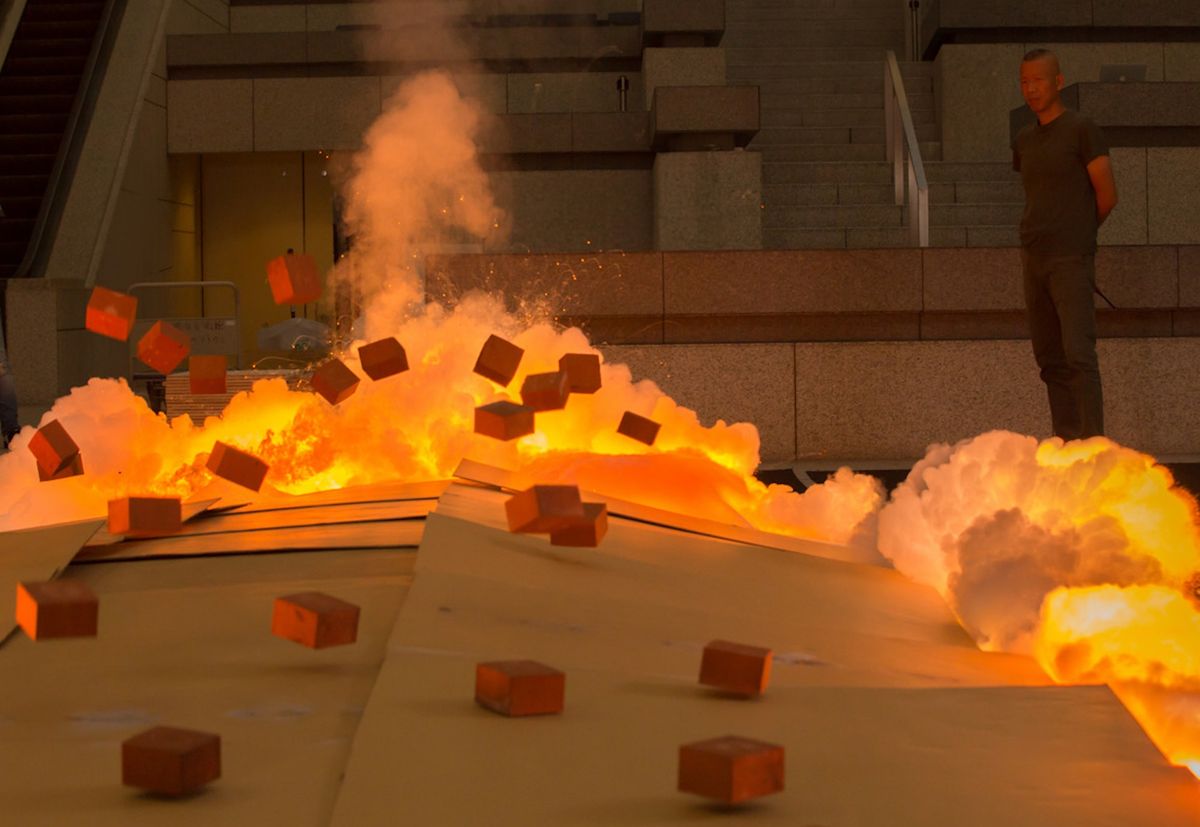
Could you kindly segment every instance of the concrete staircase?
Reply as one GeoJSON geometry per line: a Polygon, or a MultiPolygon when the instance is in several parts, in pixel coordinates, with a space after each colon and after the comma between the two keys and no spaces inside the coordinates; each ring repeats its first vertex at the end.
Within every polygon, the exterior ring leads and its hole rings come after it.
{"type": "MultiPolygon", "coordinates": [[[[754,84],[761,88],[762,129],[750,146],[763,155],[763,246],[770,249],[895,247],[910,245],[904,207],[895,206],[884,143],[883,60],[887,48],[903,55],[906,6],[901,0],[727,0],[726,48],[728,82],[754,84]]],[[[1023,198],[1017,176],[1003,163],[943,163],[935,114],[931,62],[900,64],[931,186],[931,243],[936,246],[1005,246],[1014,244],[1023,198]]]]}

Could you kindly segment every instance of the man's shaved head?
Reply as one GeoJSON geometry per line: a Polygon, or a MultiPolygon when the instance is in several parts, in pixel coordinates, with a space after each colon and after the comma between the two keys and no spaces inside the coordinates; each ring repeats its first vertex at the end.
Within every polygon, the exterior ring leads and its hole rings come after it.
{"type": "Polygon", "coordinates": [[[1053,76],[1061,73],[1059,61],[1055,53],[1047,49],[1041,48],[1030,50],[1023,58],[1023,62],[1030,62],[1042,60],[1049,61],[1053,76]]]}

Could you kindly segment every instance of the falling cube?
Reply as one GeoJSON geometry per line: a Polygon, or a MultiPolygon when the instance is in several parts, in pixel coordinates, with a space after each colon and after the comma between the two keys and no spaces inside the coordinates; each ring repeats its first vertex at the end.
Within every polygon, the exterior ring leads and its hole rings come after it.
{"type": "Polygon", "coordinates": [[[50,581],[18,583],[16,589],[15,617],[17,623],[32,640],[39,640],[78,637],[93,637],[97,634],[98,620],[98,598],[88,585],[82,581],[70,579],[59,579],[50,581]]]}
{"type": "Polygon", "coordinates": [[[346,400],[356,391],[359,383],[359,377],[339,359],[331,359],[315,371],[311,379],[312,389],[323,397],[332,405],[336,405],[346,400]]]}
{"type": "Polygon", "coordinates": [[[358,606],[320,592],[305,592],[277,598],[274,603],[271,630],[273,635],[316,649],[355,643],[360,611],[358,606]]]}
{"type": "Polygon", "coordinates": [[[98,286],[93,288],[86,310],[85,323],[86,329],[97,334],[120,341],[127,341],[135,321],[138,299],[132,296],[98,286]]]}
{"type": "Polygon", "coordinates": [[[407,356],[403,347],[395,337],[389,337],[358,347],[358,353],[363,372],[374,381],[378,381],[388,377],[408,370],[407,356]]]}
{"type": "Polygon", "coordinates": [[[190,350],[190,338],[187,333],[171,324],[160,320],[153,325],[142,337],[137,344],[137,355],[138,359],[159,373],[166,375],[171,373],[187,357],[190,350]]]}
{"type": "Polygon", "coordinates": [[[559,361],[559,370],[568,375],[568,387],[570,393],[592,394],[599,390],[601,386],[600,359],[598,354],[584,354],[570,353],[561,357],[559,361]]]}
{"type": "Polygon", "coordinates": [[[626,411],[617,429],[619,433],[649,445],[653,445],[661,426],[652,420],[632,412],[626,411]]]}
{"type": "Polygon", "coordinates": [[[189,385],[190,393],[194,395],[213,394],[225,394],[227,390],[227,371],[228,361],[225,355],[192,355],[189,360],[189,385]]]}
{"type": "Polygon", "coordinates": [[[596,547],[606,534],[608,525],[606,503],[583,503],[584,517],[578,521],[550,532],[550,543],[557,546],[580,547],[596,547]]]}
{"type": "Polygon", "coordinates": [[[79,455],[79,448],[66,430],[58,420],[51,420],[36,431],[28,446],[37,461],[40,476],[44,479],[54,478],[70,467],[79,455]]]}
{"type": "Polygon", "coordinates": [[[40,481],[44,482],[65,479],[71,477],[83,475],[85,472],[81,456],[77,454],[68,466],[55,474],[47,474],[39,463],[37,467],[40,481]]]}
{"type": "Polygon", "coordinates": [[[564,705],[565,685],[565,673],[529,659],[483,663],[477,664],[476,673],[475,699],[478,704],[492,711],[511,717],[519,717],[562,713],[564,705]]]}
{"type": "Polygon", "coordinates": [[[532,374],[527,376],[522,384],[521,393],[523,404],[535,411],[548,411],[562,409],[566,404],[569,394],[568,376],[565,372],[557,371],[548,373],[532,374]]]}
{"type": "Polygon", "coordinates": [[[782,791],[784,784],[784,749],[780,746],[738,736],[727,736],[681,746],[679,752],[678,777],[678,789],[682,792],[692,793],[728,804],[736,804],[758,797],[782,791]]]}
{"type": "Polygon", "coordinates": [[[773,655],[771,649],[717,640],[711,642],[705,647],[702,658],[699,679],[702,684],[730,692],[748,696],[761,695],[765,690],[769,680],[773,655]]]}
{"type": "Polygon", "coordinates": [[[221,442],[216,442],[205,467],[215,475],[257,492],[261,487],[268,470],[267,463],[250,454],[221,442]]]}
{"type": "Polygon", "coordinates": [[[322,292],[322,286],[315,259],[310,254],[296,254],[290,252],[269,261],[267,267],[267,275],[274,302],[281,305],[310,303],[319,299],[322,292]]]}
{"type": "Polygon", "coordinates": [[[578,488],[572,485],[536,485],[525,491],[518,492],[505,502],[505,509],[510,531],[522,533],[545,533],[568,527],[584,518],[584,511],[578,488]]]}
{"type": "Polygon", "coordinates": [[[220,737],[215,734],[171,727],[158,726],[123,741],[121,749],[122,781],[124,785],[168,796],[181,796],[197,791],[210,782],[219,778],[221,773],[220,737]]]}
{"type": "Polygon", "coordinates": [[[491,335],[482,347],[473,371],[503,386],[507,386],[512,380],[516,373],[523,355],[523,349],[495,335],[491,335]]]}
{"type": "Polygon", "coordinates": [[[474,432],[505,441],[533,433],[535,429],[534,412],[532,408],[507,401],[498,401],[475,409],[474,432]]]}
{"type": "Polygon", "coordinates": [[[107,529],[110,534],[131,537],[146,537],[177,533],[182,528],[182,505],[179,497],[135,496],[108,501],[108,524],[107,529]]]}

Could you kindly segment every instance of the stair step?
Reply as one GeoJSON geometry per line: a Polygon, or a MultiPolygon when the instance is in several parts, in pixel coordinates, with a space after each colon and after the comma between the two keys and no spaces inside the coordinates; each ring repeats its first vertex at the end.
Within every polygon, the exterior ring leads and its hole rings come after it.
{"type": "Polygon", "coordinates": [[[31,133],[40,133],[49,134],[53,132],[61,132],[65,129],[69,116],[65,113],[33,113],[11,114],[6,111],[0,115],[0,136],[24,135],[31,133]]]}
{"type": "Polygon", "coordinates": [[[0,217],[0,242],[20,242],[27,243],[35,223],[34,219],[0,217]]]}
{"type": "MultiPolygon", "coordinates": [[[[855,109],[874,108],[882,111],[884,103],[884,96],[881,87],[878,92],[869,92],[834,94],[788,94],[764,90],[760,95],[761,105],[764,110],[808,110],[855,109]]],[[[908,96],[910,108],[914,112],[924,110],[934,111],[933,93],[914,93],[908,96]]]]}
{"type": "MultiPolygon", "coordinates": [[[[818,144],[768,145],[757,147],[761,153],[764,164],[780,162],[812,162],[816,161],[839,162],[886,161],[885,145],[881,144],[847,144],[818,144]]],[[[922,142],[921,147],[922,158],[929,159],[940,158],[941,144],[936,142],[922,142]]]]}
{"type": "Polygon", "coordinates": [[[742,65],[758,63],[794,63],[801,64],[807,62],[825,63],[843,61],[853,62],[870,61],[882,61],[885,57],[886,48],[873,46],[814,46],[800,47],[796,45],[790,46],[737,46],[725,41],[723,45],[726,52],[727,65],[742,65]]]}
{"type": "MultiPolygon", "coordinates": [[[[877,126],[883,123],[884,111],[882,107],[867,107],[844,109],[763,109],[760,114],[763,125],[768,128],[858,126],[877,126]]],[[[912,111],[914,125],[935,124],[935,112],[931,109],[912,111]]]]}
{"type": "Polygon", "coordinates": [[[5,74],[0,76],[0,95],[46,95],[65,94],[74,95],[79,85],[79,76],[11,76],[5,74]]]}
{"type": "Polygon", "coordinates": [[[726,49],[742,49],[788,47],[799,50],[816,49],[828,49],[830,43],[841,43],[845,49],[861,49],[874,48],[882,51],[891,50],[899,53],[904,50],[905,40],[903,33],[897,34],[890,32],[863,32],[834,36],[806,29],[794,31],[767,29],[762,31],[748,32],[732,32],[727,30],[722,42],[726,49]]]}
{"type": "MultiPolygon", "coordinates": [[[[882,123],[883,114],[878,112],[877,125],[873,126],[841,127],[782,127],[768,126],[759,130],[751,144],[753,148],[762,149],[768,146],[806,144],[885,144],[885,127],[882,123]]],[[[923,142],[937,142],[940,138],[940,131],[935,123],[915,125],[918,139],[923,142]]]]}
{"type": "Polygon", "coordinates": [[[45,174],[16,174],[14,175],[0,175],[0,206],[5,206],[8,197],[23,196],[32,196],[40,198],[45,191],[49,176],[45,174]]]}
{"type": "MultiPolygon", "coordinates": [[[[823,183],[819,184],[776,184],[764,182],[762,193],[763,202],[769,207],[773,205],[786,206],[847,205],[894,205],[894,189],[892,184],[823,183]]],[[[955,184],[930,184],[930,204],[954,203],[955,184]]]]}
{"type": "Polygon", "coordinates": [[[10,95],[0,94],[0,112],[7,114],[66,114],[70,112],[75,98],[74,94],[42,95],[10,95]]]}
{"type": "MultiPolygon", "coordinates": [[[[907,226],[897,227],[831,229],[815,228],[772,228],[763,230],[764,249],[836,249],[909,248],[913,246],[911,232],[907,226]]],[[[930,243],[932,247],[1010,247],[1020,245],[1016,227],[930,227],[930,243]]]]}
{"type": "MultiPolygon", "coordinates": [[[[878,74],[843,77],[796,77],[767,79],[754,82],[759,88],[763,99],[812,94],[873,93],[883,94],[884,86],[882,71],[878,74]]],[[[920,94],[933,95],[933,78],[918,77],[905,79],[905,88],[910,96],[920,94]]]]}
{"type": "Polygon", "coordinates": [[[77,78],[83,71],[87,60],[87,56],[14,57],[7,58],[3,68],[6,75],[23,76],[73,76],[77,78]]]}
{"type": "Polygon", "coordinates": [[[96,21],[90,20],[63,21],[59,20],[22,20],[15,31],[14,42],[20,38],[74,38],[78,37],[92,39],[97,28],[96,21]]]}
{"type": "Polygon", "coordinates": [[[5,278],[11,276],[20,262],[28,246],[28,242],[0,242],[0,278],[5,278]]]}
{"type": "Polygon", "coordinates": [[[0,156],[9,155],[55,155],[62,140],[62,133],[53,134],[5,135],[0,135],[0,156]]]}
{"type": "Polygon", "coordinates": [[[50,57],[55,56],[86,57],[91,49],[93,37],[67,38],[54,39],[32,38],[14,38],[8,53],[9,57],[50,57]]]}
{"type": "Polygon", "coordinates": [[[6,218],[19,219],[35,219],[41,206],[42,198],[40,194],[36,196],[5,196],[0,204],[4,210],[6,218]]]}
{"type": "Polygon", "coordinates": [[[1011,164],[1006,162],[946,162],[934,161],[926,164],[927,177],[932,182],[998,182],[1009,183],[1020,182],[1019,174],[1012,170],[1011,164]]]}
{"type": "Polygon", "coordinates": [[[1000,225],[1015,226],[1020,222],[1023,209],[1023,203],[1009,204],[931,204],[930,209],[930,222],[932,226],[1000,225]]]}
{"type": "Polygon", "coordinates": [[[983,182],[959,181],[954,184],[955,192],[954,200],[959,203],[987,204],[1002,203],[1012,203],[1023,204],[1025,196],[1023,187],[1019,180],[1019,176],[1013,175],[1014,180],[1007,182],[983,182]]]}
{"type": "Polygon", "coordinates": [[[56,156],[52,154],[7,154],[0,151],[0,175],[14,175],[35,174],[48,175],[53,167],[56,156]]]}
{"type": "Polygon", "coordinates": [[[893,205],[813,206],[774,206],[767,204],[763,216],[763,229],[796,227],[811,228],[835,228],[900,226],[903,220],[903,207],[893,205]]]}
{"type": "MultiPolygon", "coordinates": [[[[726,72],[727,80],[734,81],[760,82],[764,80],[779,78],[822,77],[877,77],[882,85],[884,60],[836,62],[803,62],[769,63],[758,61],[745,64],[728,64],[726,72]]],[[[899,64],[903,78],[933,78],[933,62],[918,63],[904,62],[899,64]]]]}
{"type": "Polygon", "coordinates": [[[26,7],[22,20],[26,22],[71,22],[91,20],[99,20],[104,6],[103,2],[64,3],[29,3],[26,7]]]}
{"type": "Polygon", "coordinates": [[[873,163],[867,162],[833,164],[825,162],[780,162],[772,163],[763,161],[763,181],[772,185],[798,183],[804,184],[825,183],[845,183],[886,184],[892,182],[892,166],[882,161],[873,163]]]}

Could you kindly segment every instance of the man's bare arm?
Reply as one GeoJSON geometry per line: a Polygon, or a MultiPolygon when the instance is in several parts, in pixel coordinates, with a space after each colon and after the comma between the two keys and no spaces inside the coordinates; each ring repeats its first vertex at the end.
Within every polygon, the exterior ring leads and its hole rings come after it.
{"type": "Polygon", "coordinates": [[[1098,224],[1102,224],[1118,203],[1118,198],[1110,158],[1105,154],[1092,160],[1087,166],[1087,170],[1096,194],[1098,224]]]}

